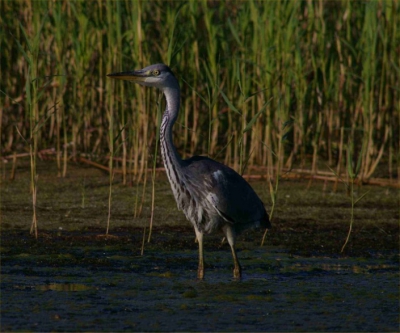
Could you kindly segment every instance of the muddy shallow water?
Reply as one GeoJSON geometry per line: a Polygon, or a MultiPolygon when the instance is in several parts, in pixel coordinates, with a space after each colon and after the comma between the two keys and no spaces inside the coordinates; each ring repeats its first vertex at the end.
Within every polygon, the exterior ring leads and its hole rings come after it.
{"type": "Polygon", "coordinates": [[[246,234],[245,240],[239,246],[239,255],[243,268],[243,279],[237,282],[232,279],[232,258],[227,244],[221,245],[219,236],[212,236],[206,239],[206,277],[204,281],[196,280],[197,247],[191,228],[164,228],[155,232],[152,244],[147,246],[142,257],[139,252],[140,229],[123,229],[106,239],[96,230],[79,233],[46,233],[38,243],[24,232],[2,232],[1,331],[245,331],[399,331],[399,268],[396,254],[361,257],[304,256],[290,253],[285,249],[269,246],[263,248],[246,241],[254,236],[251,232],[246,234]]]}
{"type": "MultiPolygon", "coordinates": [[[[397,190],[374,187],[357,188],[357,197],[369,191],[354,209],[354,228],[344,253],[340,251],[348,231],[350,212],[349,198],[344,189],[334,192],[326,185],[318,183],[309,188],[307,183],[281,181],[276,209],[265,247],[260,247],[262,231],[250,231],[238,237],[238,253],[243,269],[243,279],[237,282],[232,279],[233,264],[228,244],[221,244],[222,235],[215,234],[205,237],[205,281],[196,280],[198,252],[193,230],[176,207],[167,180],[161,177],[156,184],[155,226],[151,242],[146,242],[143,256],[141,252],[144,226],[148,226],[151,204],[150,189],[146,190],[141,217],[133,218],[133,206],[142,199],[134,196],[143,192],[141,188],[120,185],[117,178],[113,187],[110,236],[104,237],[108,211],[109,177],[98,171],[70,165],[68,178],[58,178],[52,164],[39,164],[38,198],[39,240],[28,234],[33,212],[29,191],[29,166],[20,166],[14,181],[2,181],[1,189],[1,331],[276,331],[399,331],[399,215],[397,190]]],[[[270,209],[268,187],[265,182],[253,182],[253,186],[270,209]]]]}

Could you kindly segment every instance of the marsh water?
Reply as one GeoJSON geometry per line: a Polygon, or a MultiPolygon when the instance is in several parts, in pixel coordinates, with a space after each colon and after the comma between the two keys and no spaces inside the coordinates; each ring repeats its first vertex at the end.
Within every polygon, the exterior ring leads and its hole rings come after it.
{"type": "MultiPolygon", "coordinates": [[[[117,178],[113,184],[110,234],[105,237],[108,207],[108,176],[96,170],[76,167],[66,179],[57,178],[51,167],[44,165],[39,170],[38,210],[39,240],[29,234],[31,215],[28,169],[21,166],[15,181],[2,181],[1,266],[1,331],[304,331],[399,331],[399,238],[397,190],[375,187],[357,189],[357,196],[370,189],[355,211],[354,228],[345,252],[339,253],[348,231],[350,205],[345,190],[334,192],[326,184],[282,183],[275,217],[265,245],[260,247],[262,232],[254,230],[245,233],[238,238],[238,253],[243,269],[242,281],[232,280],[233,264],[228,244],[222,242],[222,235],[214,234],[205,238],[206,275],[204,282],[196,279],[198,253],[193,230],[176,208],[167,181],[161,176],[157,183],[155,220],[151,240],[147,242],[150,207],[147,193],[141,217],[134,218],[135,195],[142,189],[120,185],[117,178]]],[[[262,182],[251,183],[269,207],[267,186],[262,182]]]]}

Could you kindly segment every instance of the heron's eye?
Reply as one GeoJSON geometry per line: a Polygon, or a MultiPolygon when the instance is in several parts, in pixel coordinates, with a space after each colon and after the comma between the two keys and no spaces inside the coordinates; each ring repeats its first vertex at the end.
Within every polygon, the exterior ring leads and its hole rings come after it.
{"type": "Polygon", "coordinates": [[[154,70],[153,73],[154,76],[158,76],[160,73],[160,71],[158,70],[154,70]]]}

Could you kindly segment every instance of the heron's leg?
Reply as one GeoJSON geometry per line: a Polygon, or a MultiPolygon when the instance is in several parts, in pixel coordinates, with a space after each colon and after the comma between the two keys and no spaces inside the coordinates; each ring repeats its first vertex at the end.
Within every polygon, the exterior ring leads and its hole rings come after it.
{"type": "Polygon", "coordinates": [[[198,274],[198,279],[203,279],[204,277],[204,266],[203,247],[203,233],[201,232],[196,228],[195,227],[196,236],[199,246],[199,255],[198,274]]]}
{"type": "Polygon", "coordinates": [[[239,262],[238,259],[236,251],[233,244],[232,246],[231,244],[231,249],[233,257],[234,263],[233,277],[236,279],[240,279],[241,277],[241,267],[239,262]]]}
{"type": "Polygon", "coordinates": [[[237,255],[235,248],[235,241],[236,235],[234,230],[229,226],[228,226],[223,229],[229,244],[231,248],[234,264],[233,276],[236,280],[241,278],[241,268],[237,255]]]}

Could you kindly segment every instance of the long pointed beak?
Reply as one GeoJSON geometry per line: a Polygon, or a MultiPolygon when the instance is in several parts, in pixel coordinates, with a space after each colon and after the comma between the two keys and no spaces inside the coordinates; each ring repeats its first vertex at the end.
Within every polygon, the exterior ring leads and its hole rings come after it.
{"type": "Polygon", "coordinates": [[[108,77],[115,79],[125,80],[130,81],[141,82],[145,80],[148,77],[147,72],[144,72],[140,70],[136,70],[138,71],[130,71],[114,73],[107,74],[108,77]]]}

